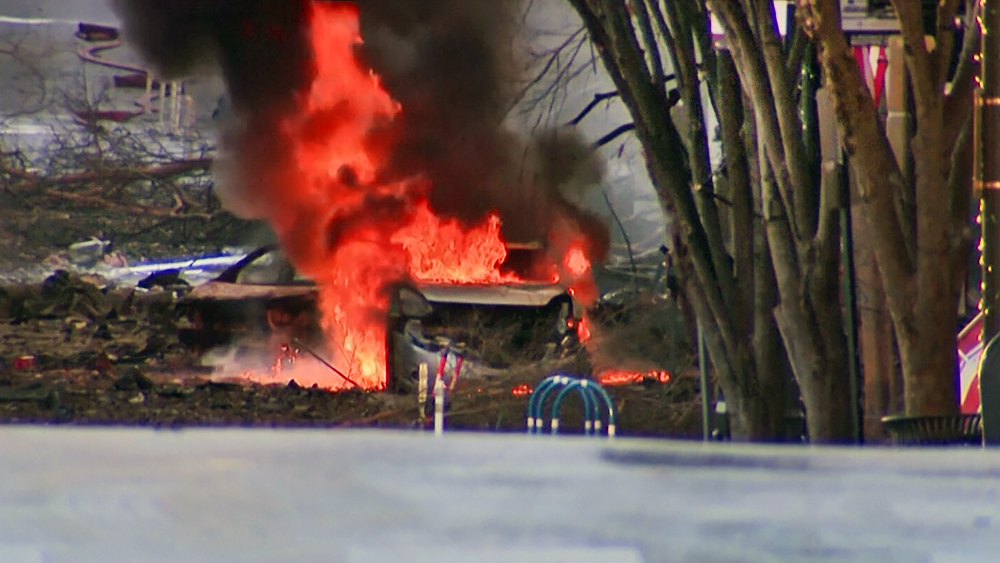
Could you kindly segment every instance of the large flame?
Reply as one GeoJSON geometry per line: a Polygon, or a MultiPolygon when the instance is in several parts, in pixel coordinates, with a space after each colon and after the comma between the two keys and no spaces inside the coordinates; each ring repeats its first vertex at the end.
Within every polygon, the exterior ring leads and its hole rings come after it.
{"type": "MultiPolygon", "coordinates": [[[[315,2],[310,34],[315,54],[316,76],[300,113],[288,119],[284,128],[293,145],[295,171],[272,211],[277,227],[297,266],[318,283],[324,326],[332,344],[333,364],[364,388],[375,389],[385,386],[385,332],[384,313],[388,299],[381,289],[391,280],[408,277],[421,281],[460,283],[498,283],[518,281],[516,276],[499,272],[507,252],[500,234],[500,218],[493,214],[478,225],[464,227],[456,221],[438,218],[427,205],[425,180],[417,178],[388,182],[379,177],[385,166],[384,155],[400,118],[400,107],[382,87],[376,74],[359,64],[356,53],[360,41],[357,7],[354,3],[315,2]]],[[[328,376],[322,384],[333,388],[343,384],[336,376],[328,376]]]]}

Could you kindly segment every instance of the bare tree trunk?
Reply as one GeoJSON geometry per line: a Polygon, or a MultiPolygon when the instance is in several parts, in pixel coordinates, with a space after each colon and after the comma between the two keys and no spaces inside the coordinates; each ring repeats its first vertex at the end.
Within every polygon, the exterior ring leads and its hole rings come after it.
{"type": "Polygon", "coordinates": [[[809,22],[810,33],[819,46],[826,77],[834,96],[837,114],[847,152],[856,173],[861,200],[865,202],[874,253],[887,290],[887,300],[899,346],[905,389],[906,414],[916,415],[945,415],[957,413],[958,403],[955,390],[958,283],[954,253],[960,250],[959,223],[954,212],[955,198],[950,184],[952,147],[945,142],[955,137],[946,133],[944,84],[947,77],[953,42],[953,20],[958,0],[943,0],[938,5],[938,32],[934,48],[929,48],[925,37],[921,3],[898,0],[893,1],[901,26],[906,62],[913,86],[916,128],[912,143],[916,204],[915,217],[897,211],[894,200],[908,188],[840,26],[839,4],[834,0],[800,0],[804,21],[809,22]],[[916,232],[915,254],[907,251],[908,232],[916,232]]]}
{"type": "Polygon", "coordinates": [[[856,273],[861,339],[860,349],[864,376],[864,435],[866,443],[877,443],[884,440],[885,435],[881,420],[885,415],[892,414],[891,381],[894,372],[893,357],[893,336],[891,324],[886,308],[885,294],[875,258],[871,250],[867,222],[861,203],[854,201],[852,205],[854,231],[856,273]]]}
{"type": "MultiPolygon", "coordinates": [[[[714,203],[703,200],[700,206],[692,189],[693,179],[690,159],[684,140],[669,115],[666,95],[653,78],[656,72],[654,59],[643,55],[645,49],[659,49],[658,45],[640,45],[638,38],[648,34],[646,27],[652,23],[639,20],[639,27],[647,31],[638,35],[633,25],[633,15],[623,4],[598,0],[569,0],[582,17],[604,63],[634,120],[636,134],[646,151],[646,164],[665,213],[675,216],[678,226],[678,237],[669,246],[672,261],[677,269],[686,294],[703,326],[707,346],[720,383],[732,408],[735,428],[741,437],[758,440],[775,438],[769,397],[765,397],[761,391],[749,335],[739,330],[739,314],[729,306],[735,286],[731,262],[717,230],[718,223],[704,223],[702,213],[719,213],[714,203]]],[[[703,115],[694,115],[693,119],[705,120],[703,115]]]]}

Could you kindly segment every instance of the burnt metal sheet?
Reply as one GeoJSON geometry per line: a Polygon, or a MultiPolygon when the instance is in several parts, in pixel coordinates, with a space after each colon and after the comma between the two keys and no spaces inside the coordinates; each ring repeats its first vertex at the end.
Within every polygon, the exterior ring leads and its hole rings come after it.
{"type": "MultiPolygon", "coordinates": [[[[544,307],[555,297],[566,294],[566,290],[562,286],[545,284],[500,284],[494,285],[430,284],[419,284],[415,287],[430,303],[446,303],[478,305],[544,307]]],[[[185,301],[206,299],[213,300],[269,299],[315,296],[317,290],[315,286],[310,284],[296,285],[278,285],[244,284],[213,281],[204,284],[194,289],[186,296],[185,301]]]]}
{"type": "Polygon", "coordinates": [[[522,306],[542,307],[551,302],[553,298],[566,294],[566,289],[558,285],[525,283],[525,284],[470,285],[454,284],[418,284],[416,288],[432,303],[454,303],[476,305],[522,306]]]}
{"type": "Polygon", "coordinates": [[[255,299],[275,299],[293,297],[314,297],[317,291],[314,285],[272,285],[244,284],[212,281],[197,287],[185,296],[184,301],[199,300],[232,300],[255,299]]]}

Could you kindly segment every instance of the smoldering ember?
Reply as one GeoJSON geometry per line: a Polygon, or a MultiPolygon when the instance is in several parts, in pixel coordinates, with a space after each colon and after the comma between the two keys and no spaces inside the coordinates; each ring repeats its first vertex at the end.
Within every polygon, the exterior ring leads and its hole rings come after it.
{"type": "Polygon", "coordinates": [[[563,409],[562,433],[580,433],[610,422],[620,435],[701,436],[700,376],[690,307],[679,300],[661,245],[660,213],[631,213],[628,192],[609,199],[605,160],[580,131],[552,122],[526,127],[521,121],[541,111],[531,80],[544,62],[528,49],[511,51],[529,39],[519,25],[524,7],[512,2],[234,2],[154,4],[122,0],[112,4],[120,25],[2,22],[13,38],[11,71],[23,87],[19,107],[5,107],[2,271],[0,421],[88,424],[431,427],[437,380],[445,383],[444,416],[449,429],[525,431],[529,397],[553,373],[600,383],[610,396],[610,410],[572,396],[563,409]]]}

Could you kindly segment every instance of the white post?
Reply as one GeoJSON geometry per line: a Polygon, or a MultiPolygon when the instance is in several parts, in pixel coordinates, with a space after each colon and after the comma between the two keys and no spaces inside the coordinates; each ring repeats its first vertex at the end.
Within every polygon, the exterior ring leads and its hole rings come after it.
{"type": "Polygon", "coordinates": [[[166,82],[161,77],[160,81],[160,85],[159,100],[160,104],[159,111],[159,122],[161,127],[165,126],[166,121],[166,113],[167,109],[166,98],[166,82]]]}
{"type": "Polygon", "coordinates": [[[421,362],[418,367],[418,403],[421,420],[425,415],[425,407],[429,388],[428,379],[428,364],[421,362]]]}
{"type": "Polygon", "coordinates": [[[438,378],[435,383],[434,389],[435,399],[434,428],[434,434],[437,436],[443,436],[443,419],[444,411],[445,389],[443,378],[438,378]]]}
{"type": "Polygon", "coordinates": [[[180,126],[181,99],[182,97],[180,81],[173,81],[171,84],[171,97],[172,113],[171,118],[173,133],[178,133],[180,126]]]}
{"type": "Polygon", "coordinates": [[[152,111],[152,87],[153,79],[151,69],[145,69],[145,76],[146,80],[145,85],[145,94],[143,98],[143,103],[142,108],[144,112],[148,114],[152,111]]]}
{"type": "Polygon", "coordinates": [[[92,93],[90,81],[87,69],[88,69],[88,63],[84,60],[83,67],[83,77],[85,88],[85,104],[88,111],[96,109],[92,107],[92,93]]]}

